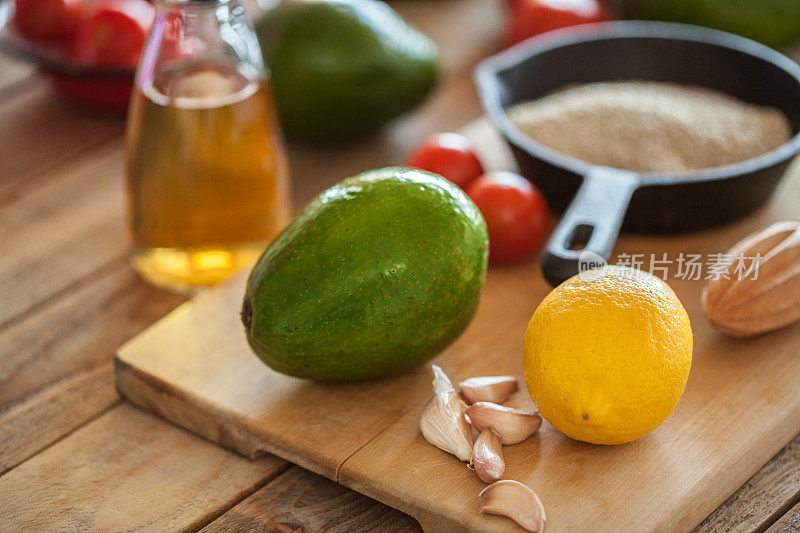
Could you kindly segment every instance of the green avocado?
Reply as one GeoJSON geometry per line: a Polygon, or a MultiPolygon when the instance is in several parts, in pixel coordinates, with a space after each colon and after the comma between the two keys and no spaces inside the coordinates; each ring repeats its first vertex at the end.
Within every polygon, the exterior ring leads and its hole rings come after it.
{"type": "Polygon", "coordinates": [[[625,18],[662,20],[706,26],[745,36],[776,48],[787,46],[800,39],[800,0],[623,0],[622,5],[625,18]]]}
{"type": "Polygon", "coordinates": [[[256,26],[265,61],[270,70],[281,123],[287,135],[296,139],[312,141],[340,140],[366,134],[419,104],[431,90],[437,78],[437,48],[427,37],[402,19],[386,3],[376,0],[285,0],[264,14],[256,26]]]}
{"type": "Polygon", "coordinates": [[[277,372],[322,381],[355,381],[396,374],[410,369],[433,357],[456,339],[473,317],[487,273],[488,237],[485,223],[477,207],[461,190],[440,176],[422,171],[396,167],[376,170],[351,177],[328,189],[310,203],[265,251],[250,274],[241,314],[250,346],[262,361],[277,372]]]}

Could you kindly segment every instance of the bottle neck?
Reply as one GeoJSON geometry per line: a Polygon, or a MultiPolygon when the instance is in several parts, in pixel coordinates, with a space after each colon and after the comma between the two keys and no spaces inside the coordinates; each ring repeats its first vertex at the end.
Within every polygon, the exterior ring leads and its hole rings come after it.
{"type": "Polygon", "coordinates": [[[142,84],[148,83],[155,73],[189,63],[213,64],[237,70],[251,80],[263,79],[265,75],[261,51],[250,20],[241,0],[156,0],[157,15],[140,64],[140,79],[142,84]]]}
{"type": "Polygon", "coordinates": [[[196,17],[200,18],[207,17],[214,17],[221,21],[233,17],[239,10],[243,10],[243,2],[240,0],[155,0],[156,13],[172,16],[196,17]]]}

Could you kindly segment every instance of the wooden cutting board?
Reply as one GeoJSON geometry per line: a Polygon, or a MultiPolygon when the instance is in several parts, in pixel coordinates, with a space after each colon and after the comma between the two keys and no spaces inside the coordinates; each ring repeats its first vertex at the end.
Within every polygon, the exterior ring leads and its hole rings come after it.
{"type": "MultiPolygon", "coordinates": [[[[252,458],[271,452],[414,516],[427,531],[517,531],[516,525],[504,518],[477,514],[478,493],[484,486],[464,464],[426,443],[417,430],[421,408],[432,392],[429,366],[402,376],[360,384],[324,385],[283,376],[268,369],[249,351],[238,316],[245,278],[243,274],[227,284],[201,294],[119,349],[115,364],[118,391],[134,403],[226,447],[252,458]]],[[[710,328],[698,304],[703,281],[669,279],[692,319],[695,341],[694,360],[686,391],[674,413],[661,427],[634,443],[612,447],[590,445],[570,440],[545,422],[536,437],[504,450],[507,463],[506,477],[526,482],[540,495],[548,514],[547,531],[688,531],[710,513],[800,431],[800,325],[749,340],[731,340],[710,328]]],[[[534,259],[522,264],[491,268],[477,315],[465,333],[436,360],[456,382],[472,375],[520,374],[523,330],[537,305],[549,290],[534,259]]],[[[670,237],[623,236],[614,254],[658,254],[676,260],[680,253],[720,253],[744,235],[773,221],[800,215],[800,168],[796,164],[769,205],[746,219],[718,230],[670,237]]],[[[464,130],[477,142],[491,168],[514,168],[507,151],[489,124],[480,120],[464,130]]],[[[512,399],[516,406],[532,407],[523,391],[512,399]]]]}

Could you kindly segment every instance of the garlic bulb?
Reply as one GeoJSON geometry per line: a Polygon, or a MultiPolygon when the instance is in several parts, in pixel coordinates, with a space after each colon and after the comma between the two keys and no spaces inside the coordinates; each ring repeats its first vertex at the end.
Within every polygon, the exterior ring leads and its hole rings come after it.
{"type": "Polygon", "coordinates": [[[456,456],[462,461],[470,462],[472,454],[472,437],[470,425],[465,419],[466,405],[453,387],[449,379],[439,366],[432,365],[434,376],[433,384],[434,395],[424,407],[420,421],[420,430],[423,436],[428,442],[441,449],[456,456]]]}

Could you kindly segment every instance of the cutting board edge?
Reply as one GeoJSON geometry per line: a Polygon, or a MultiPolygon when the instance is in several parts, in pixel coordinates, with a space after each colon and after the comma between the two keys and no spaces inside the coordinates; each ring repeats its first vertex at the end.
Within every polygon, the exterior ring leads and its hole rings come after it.
{"type": "MultiPolygon", "coordinates": [[[[644,528],[637,526],[633,531],[648,531],[653,533],[664,531],[692,531],[699,525],[798,435],[797,428],[800,428],[800,405],[798,405],[779,423],[777,421],[760,433],[757,444],[752,446],[756,453],[740,452],[730,459],[728,466],[697,480],[693,485],[687,486],[678,503],[686,511],[659,516],[644,528]],[[725,486],[725,490],[719,490],[719,486],[725,486]],[[775,433],[779,433],[779,437],[775,439],[775,433]]],[[[415,518],[426,532],[451,531],[456,530],[478,533],[495,533],[503,527],[499,524],[475,524],[475,516],[462,520],[450,513],[430,508],[424,508],[424,503],[417,503],[401,494],[395,494],[381,487],[370,477],[370,473],[354,469],[351,459],[372,443],[370,442],[353,454],[340,468],[338,483],[387,505],[398,509],[415,518]]],[[[517,527],[511,526],[508,531],[519,531],[517,527]]],[[[478,496],[476,492],[476,517],[478,496]]],[[[395,424],[403,422],[401,417],[395,424]]],[[[614,531],[625,531],[614,527],[614,531]]]]}
{"type": "MultiPolygon", "coordinates": [[[[472,524],[453,519],[446,515],[427,510],[421,504],[417,505],[389,492],[384,491],[369,481],[366,477],[362,480],[360,476],[354,476],[350,475],[344,476],[340,473],[339,483],[353,490],[412,516],[420,525],[425,533],[448,533],[454,531],[459,531],[467,533],[499,533],[503,531],[516,532],[521,530],[510,521],[497,517],[493,519],[501,521],[486,528],[477,528],[472,524]]],[[[478,498],[476,493],[476,504],[475,513],[478,514],[478,498]]],[[[481,515],[491,519],[490,515],[481,515]]]]}
{"type": "MultiPolygon", "coordinates": [[[[759,453],[749,455],[758,458],[749,460],[747,466],[740,469],[741,474],[730,476],[729,488],[723,491],[714,491],[713,487],[720,486],[720,479],[729,476],[729,470],[720,469],[718,473],[701,480],[687,492],[684,500],[694,503],[695,511],[683,513],[681,517],[674,521],[663,520],[654,526],[653,531],[677,530],[692,531],[698,526],[763,467],[798,435],[794,432],[786,432],[788,436],[783,436],[779,439],[772,442],[764,436],[757,448],[759,453]],[[692,491],[706,496],[715,492],[719,495],[714,498],[698,498],[692,496],[692,491]]],[[[800,423],[800,409],[794,418],[798,419],[798,424],[793,424],[794,428],[800,423]]],[[[740,460],[748,458],[748,454],[742,454],[740,460]]],[[[765,431],[762,435],[768,435],[765,431]]]]}
{"type": "Polygon", "coordinates": [[[114,381],[116,389],[120,396],[139,408],[153,413],[172,423],[205,439],[252,460],[271,454],[335,481],[340,465],[326,465],[290,451],[264,439],[256,433],[248,430],[246,422],[230,418],[227,414],[210,405],[200,397],[196,397],[190,402],[185,393],[164,381],[137,368],[126,361],[119,350],[114,356],[114,381]],[[219,418],[226,422],[218,423],[219,418]]]}

